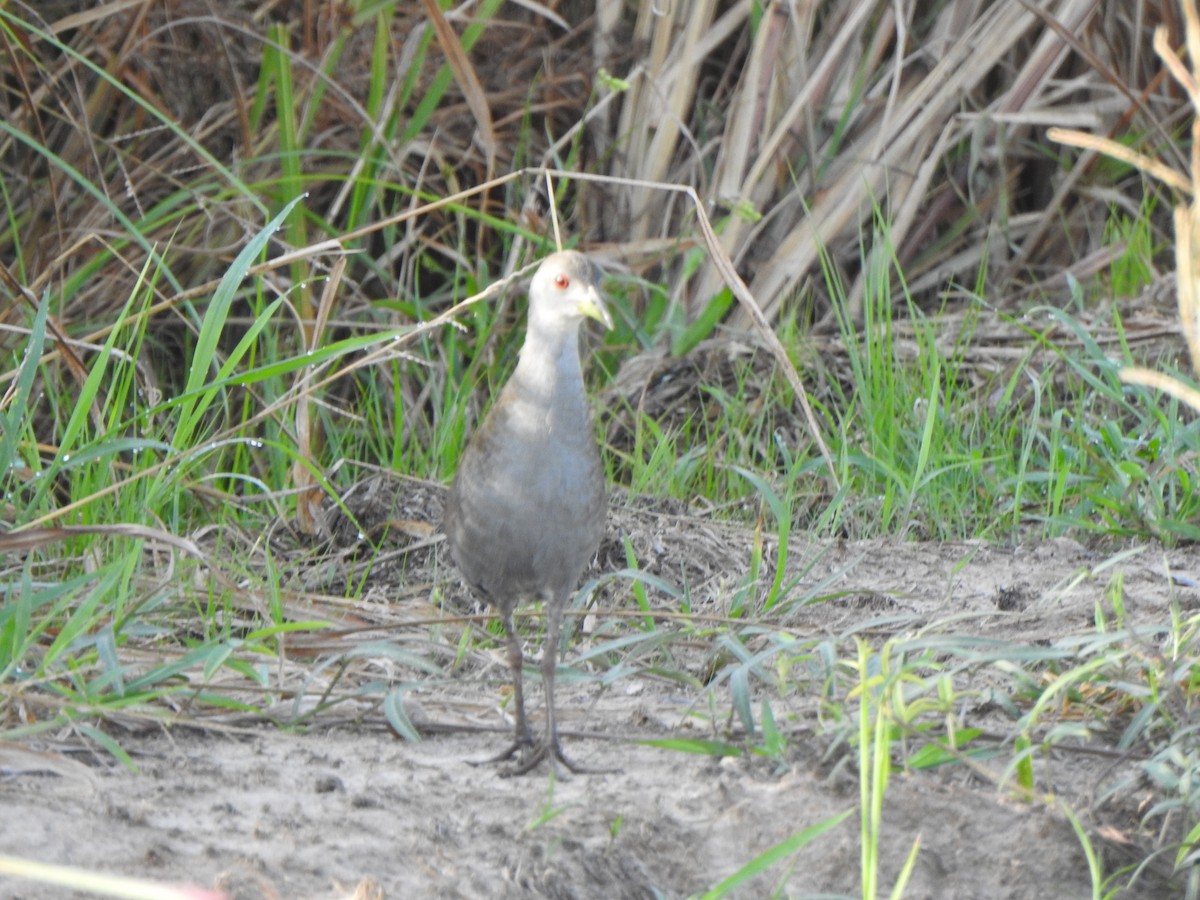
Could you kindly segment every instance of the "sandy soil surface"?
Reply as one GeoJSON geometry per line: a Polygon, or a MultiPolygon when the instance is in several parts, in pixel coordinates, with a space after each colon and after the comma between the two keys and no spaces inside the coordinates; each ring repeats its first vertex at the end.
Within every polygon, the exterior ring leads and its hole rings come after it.
{"type": "MultiPolygon", "coordinates": [[[[609,606],[637,609],[627,583],[616,581],[599,590],[595,605],[564,657],[560,705],[566,749],[580,764],[617,772],[554,777],[545,766],[520,779],[468,764],[502,748],[509,737],[500,707],[506,684],[502,647],[492,640],[473,652],[461,676],[408,692],[406,703],[424,738],[405,742],[388,728],[378,700],[336,707],[289,731],[230,717],[176,725],[130,721],[105,726],[138,766],[135,774],[70,734],[27,746],[0,748],[0,853],[224,890],[232,898],[410,897],[683,897],[703,893],[782,840],[850,809],[851,816],[739,888],[732,896],[861,896],[857,773],[854,752],[822,718],[821,682],[754,685],[755,704],[769,698],[789,745],[782,756],[705,757],[638,743],[645,739],[684,737],[739,741],[726,678],[697,689],[633,660],[612,677],[571,677],[589,668],[578,660],[602,639],[609,606]]],[[[1121,579],[1131,625],[1165,626],[1173,599],[1186,611],[1197,609],[1200,551],[1153,548],[1098,552],[1066,539],[1010,551],[982,544],[919,544],[890,541],[814,543],[797,538],[787,558],[795,595],[822,599],[780,607],[772,633],[846,640],[854,632],[878,642],[890,635],[989,640],[1035,647],[1091,632],[1116,577],[1121,579]]],[[[915,839],[922,841],[907,898],[1084,898],[1092,895],[1086,859],[1060,802],[1079,814],[1110,869],[1144,859],[1148,838],[1138,820],[1153,791],[1136,777],[1137,762],[1114,751],[1120,728],[1093,721],[1088,738],[1038,758],[1039,799],[1025,803],[998,782],[1010,754],[894,775],[887,791],[881,843],[881,886],[888,891],[915,839]]],[[[754,530],[709,522],[680,528],[678,515],[627,506],[618,510],[596,571],[620,569],[629,545],[663,578],[714,599],[707,612],[723,613],[748,565],[754,530]]],[[[445,608],[471,602],[451,569],[436,572],[438,547],[391,569],[377,561],[373,577],[410,585],[442,584],[445,608]]],[[[1008,735],[1013,723],[977,684],[959,713],[964,723],[1008,735]]],[[[678,670],[718,672],[722,658],[699,630],[673,645],[678,670]]],[[[366,598],[353,609],[354,620],[382,627],[425,611],[414,602],[366,598]]],[[[61,889],[0,877],[0,896],[26,899],[69,896],[61,889]]],[[[1122,897],[1170,897],[1174,890],[1151,871],[1122,897]]],[[[540,718],[542,693],[530,676],[530,714],[540,718]]],[[[429,587],[409,591],[428,603],[429,587]]]]}

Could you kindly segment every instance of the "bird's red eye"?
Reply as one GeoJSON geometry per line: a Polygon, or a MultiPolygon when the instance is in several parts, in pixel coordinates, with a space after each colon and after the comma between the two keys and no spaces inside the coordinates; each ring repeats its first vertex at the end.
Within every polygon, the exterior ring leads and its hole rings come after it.
{"type": "Polygon", "coordinates": [[[554,281],[555,286],[561,289],[566,289],[570,283],[569,277],[561,273],[555,276],[554,281]]]}

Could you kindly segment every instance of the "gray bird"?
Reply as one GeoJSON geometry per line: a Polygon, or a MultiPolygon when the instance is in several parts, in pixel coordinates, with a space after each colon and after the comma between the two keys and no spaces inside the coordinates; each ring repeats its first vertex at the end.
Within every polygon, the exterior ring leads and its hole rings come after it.
{"type": "Polygon", "coordinates": [[[564,755],[558,740],[553,690],[564,607],[603,537],[607,504],[603,471],[585,394],[578,344],[579,327],[586,316],[612,328],[612,318],[599,293],[600,270],[584,255],[571,250],[550,255],[540,266],[530,286],[527,334],[514,372],[463,452],[445,509],[444,528],[454,560],[470,585],[499,612],[505,632],[516,706],[515,740],[508,749],[486,762],[501,762],[528,750],[505,775],[523,775],[547,757],[575,772],[584,771],[564,755]],[[519,602],[541,599],[548,617],[541,669],[546,697],[546,727],[542,740],[536,743],[526,721],[522,683],[523,653],[513,625],[513,609],[519,602]]]}

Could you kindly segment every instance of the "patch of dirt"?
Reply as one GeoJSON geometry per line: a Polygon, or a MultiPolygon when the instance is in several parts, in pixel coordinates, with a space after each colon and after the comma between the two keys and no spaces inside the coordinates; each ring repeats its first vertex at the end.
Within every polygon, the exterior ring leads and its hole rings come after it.
{"type": "MultiPolygon", "coordinates": [[[[552,783],[545,773],[511,780],[466,764],[495,749],[500,736],[438,736],[413,746],[376,730],[321,729],[299,736],[273,731],[221,735],[182,731],[122,740],[141,769],[135,776],[102,759],[88,766],[58,764],[7,777],[0,787],[5,854],[102,870],[221,887],[233,897],[340,897],[370,878],[390,897],[683,897],[710,887],[774,844],[858,802],[852,778],[826,775],[806,762],[773,777],[739,761],[723,763],[617,742],[571,743],[576,755],[589,765],[622,767],[619,774],[575,776],[552,783]]],[[[908,897],[1044,898],[1049,884],[1057,897],[1090,897],[1085,862],[1069,826],[1057,814],[1005,800],[986,787],[952,778],[898,778],[889,789],[882,852],[885,885],[920,834],[921,852],[908,897]]],[[[825,893],[856,895],[859,866],[858,823],[853,816],[800,852],[787,869],[755,880],[741,896],[764,896],[779,882],[791,896],[825,893]]],[[[64,896],[60,891],[0,879],[4,896],[27,899],[64,896]]]]}
{"type": "MultiPolygon", "coordinates": [[[[226,716],[174,728],[133,720],[106,726],[139,767],[135,774],[72,737],[0,750],[0,853],[40,861],[223,889],[231,898],[407,897],[684,897],[707,890],[777,843],[849,809],[850,817],[744,885],[733,896],[860,896],[858,786],[853,751],[823,717],[822,681],[796,682],[784,696],[765,683],[754,685],[754,704],[769,698],[789,746],[782,758],[697,756],[637,742],[676,737],[739,741],[726,679],[709,682],[727,655],[698,627],[670,647],[672,663],[708,687],[662,677],[658,659],[624,661],[619,678],[590,677],[583,656],[640,612],[627,579],[602,585],[564,658],[559,703],[565,748],[580,764],[619,772],[552,778],[545,765],[522,778],[502,779],[494,767],[469,765],[506,745],[509,726],[498,711],[507,683],[502,647],[490,640],[471,650],[459,677],[435,680],[406,694],[410,715],[425,737],[410,744],[388,730],[378,700],[334,707],[294,734],[226,716]]],[[[981,543],[819,542],[796,539],[787,553],[788,600],[766,614],[760,608],[766,588],[737,600],[756,538],[754,530],[618,500],[596,573],[624,568],[629,547],[645,571],[686,590],[695,618],[729,616],[738,601],[772,634],[843,641],[858,634],[877,644],[895,635],[1041,646],[1072,635],[1091,635],[1113,578],[1120,576],[1130,624],[1166,626],[1172,599],[1187,611],[1197,608],[1196,576],[1200,555],[1195,549],[1099,553],[1066,539],[1010,551],[981,543]]],[[[1087,859],[1057,797],[1082,817],[1111,870],[1143,859],[1138,809],[1150,789],[1106,795],[1107,787],[1136,773],[1137,763],[1114,752],[1118,731],[1092,722],[1085,753],[1066,747],[1037,757],[1038,800],[1026,803],[996,785],[1012,752],[893,776],[886,793],[881,842],[881,887],[888,891],[916,839],[921,840],[908,898],[1090,898],[1087,859]]],[[[430,625],[412,625],[414,617],[442,615],[461,628],[442,637],[453,650],[466,625],[445,610],[474,607],[425,522],[436,522],[437,491],[416,484],[377,508],[398,522],[393,539],[408,548],[375,554],[369,587],[344,615],[360,627],[344,641],[429,639],[430,625]]],[[[980,685],[964,696],[963,723],[1008,734],[1013,725],[980,685]]],[[[66,896],[60,889],[0,877],[0,894],[25,900],[66,896]]],[[[344,554],[316,580],[349,581],[368,559],[344,554]]],[[[1172,889],[1150,872],[1128,898],[1170,896],[1172,889]]],[[[648,586],[646,603],[679,614],[680,602],[648,586]]],[[[536,676],[530,675],[529,704],[536,725],[543,711],[536,676]]],[[[762,557],[773,565],[780,553],[767,542],[762,557]]],[[[305,677],[319,677],[306,659],[305,677]]]]}

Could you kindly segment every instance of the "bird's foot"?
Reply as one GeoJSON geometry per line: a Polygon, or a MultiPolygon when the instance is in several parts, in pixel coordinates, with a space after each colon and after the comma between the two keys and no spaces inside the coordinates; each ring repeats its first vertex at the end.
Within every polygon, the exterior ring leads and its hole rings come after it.
{"type": "Polygon", "coordinates": [[[519,733],[508,747],[496,755],[479,760],[468,760],[468,764],[474,766],[492,765],[508,761],[524,751],[529,751],[534,745],[532,734],[526,729],[523,733],[519,733]]]}
{"type": "Polygon", "coordinates": [[[614,768],[597,769],[586,767],[574,761],[564,753],[556,736],[546,738],[530,749],[516,765],[500,770],[500,776],[505,778],[521,776],[530,772],[544,759],[549,759],[552,768],[557,774],[559,763],[573,774],[612,774],[620,771],[614,768]]]}

